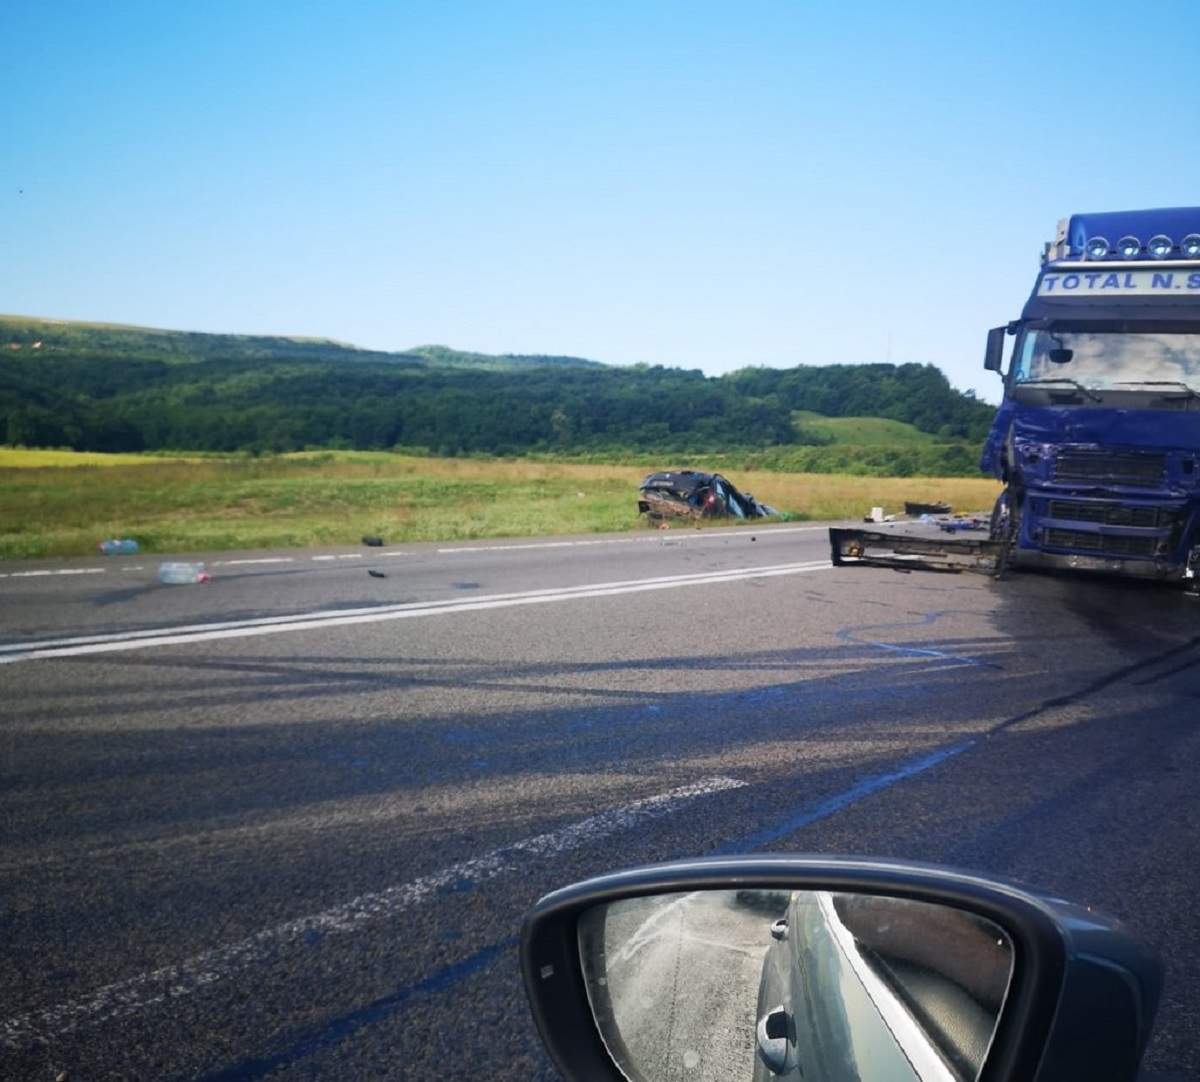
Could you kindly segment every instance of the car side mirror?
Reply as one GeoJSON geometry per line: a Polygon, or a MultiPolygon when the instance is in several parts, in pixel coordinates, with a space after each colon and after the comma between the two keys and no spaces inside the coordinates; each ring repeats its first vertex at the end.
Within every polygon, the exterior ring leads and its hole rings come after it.
{"type": "Polygon", "coordinates": [[[1004,340],[1007,333],[1007,326],[993,328],[988,331],[985,353],[984,368],[989,371],[1001,372],[1003,358],[1004,340]]]}
{"type": "Polygon", "coordinates": [[[542,899],[525,919],[520,957],[526,991],[542,1039],[566,1079],[661,1082],[678,1077],[702,1079],[953,1082],[1044,1082],[1080,1079],[1134,1080],[1161,991],[1161,964],[1114,922],[1094,912],[1004,883],[934,866],[862,859],[771,855],[676,862],[617,873],[564,888],[542,899]]]}

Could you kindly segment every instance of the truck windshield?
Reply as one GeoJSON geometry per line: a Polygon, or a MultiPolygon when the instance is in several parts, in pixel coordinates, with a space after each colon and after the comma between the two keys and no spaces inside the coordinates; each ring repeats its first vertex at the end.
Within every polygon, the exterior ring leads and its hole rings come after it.
{"type": "Polygon", "coordinates": [[[1027,331],[1015,361],[1013,378],[1016,384],[1059,380],[1092,390],[1200,391],[1200,333],[1117,332],[1095,331],[1051,331],[1038,329],[1027,331]]]}

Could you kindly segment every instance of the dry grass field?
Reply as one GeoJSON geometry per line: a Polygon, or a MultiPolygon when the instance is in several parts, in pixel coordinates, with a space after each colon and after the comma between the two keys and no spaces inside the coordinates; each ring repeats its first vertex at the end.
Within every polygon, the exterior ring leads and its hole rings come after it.
{"type": "MultiPolygon", "coordinates": [[[[100,456],[0,450],[0,559],[93,553],[100,539],[134,537],[149,552],[166,552],[352,544],[368,533],[382,535],[388,543],[616,531],[640,528],[635,491],[647,467],[521,460],[442,459],[369,452],[312,452],[268,458],[171,459],[142,456],[100,456]],[[58,456],[52,465],[41,456],[58,456]]],[[[999,487],[987,479],[889,478],[731,470],[733,483],[795,519],[822,520],[860,518],[871,505],[899,512],[905,500],[943,500],[962,510],[989,509],[999,487]]]]}

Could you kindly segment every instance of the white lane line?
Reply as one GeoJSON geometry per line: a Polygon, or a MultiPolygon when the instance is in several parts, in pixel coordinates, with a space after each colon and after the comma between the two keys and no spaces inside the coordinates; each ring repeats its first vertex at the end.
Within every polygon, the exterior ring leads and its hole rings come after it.
{"type": "MultiPolygon", "coordinates": [[[[436,554],[477,553],[499,551],[512,551],[612,545],[648,544],[661,542],[663,535],[657,532],[653,535],[627,538],[450,547],[436,549],[436,554]]],[[[109,568],[73,568],[0,573],[0,578],[15,578],[108,573],[109,568]]],[[[692,541],[706,541],[725,540],[750,533],[750,527],[734,530],[717,530],[700,533],[689,531],[685,536],[692,541]]],[[[212,566],[228,566],[296,562],[297,557],[214,560],[212,566]]],[[[764,528],[754,536],[821,531],[828,529],[826,525],[764,528]]],[[[320,555],[309,557],[313,561],[327,561],[365,558],[363,553],[320,555]]],[[[373,554],[377,556],[399,556],[416,554],[398,550],[389,550],[373,554]]],[[[144,565],[120,567],[120,571],[144,570],[144,565]]],[[[673,537],[681,536],[678,530],[673,537]]]]}
{"type": "Polygon", "coordinates": [[[108,569],[104,568],[71,568],[73,569],[34,570],[8,573],[6,577],[15,578],[24,578],[81,575],[106,573],[108,569]]]}
{"type": "Polygon", "coordinates": [[[681,587],[805,573],[832,569],[827,560],[694,574],[496,595],[484,595],[469,599],[451,599],[273,617],[236,622],[199,624],[52,640],[0,644],[0,664],[44,658],[74,656],[315,629],[516,606],[567,601],[681,587]]]}
{"type": "Polygon", "coordinates": [[[175,1000],[227,979],[248,966],[275,959],[282,949],[308,944],[312,936],[346,934],[360,929],[368,923],[394,917],[450,888],[470,887],[527,867],[530,860],[547,860],[671,813],[700,797],[745,787],[748,783],[724,776],[714,776],[599,813],[553,832],[529,837],[427,875],[377,892],[360,895],[341,905],[279,924],[240,941],[205,951],[181,962],[99,988],[89,994],[48,1008],[19,1014],[0,1023],[0,1043],[16,1049],[81,1028],[128,1017],[167,1000],[175,1000]]]}
{"type": "Polygon", "coordinates": [[[277,557],[275,558],[252,558],[214,561],[212,566],[228,566],[251,565],[272,564],[287,563],[294,562],[294,558],[290,557],[277,557]]]}
{"type": "MultiPolygon", "coordinates": [[[[478,553],[500,551],[512,551],[610,545],[650,544],[660,542],[668,530],[645,537],[509,544],[449,547],[435,549],[437,554],[478,553]]],[[[725,540],[746,535],[750,530],[743,528],[730,531],[686,532],[681,535],[693,541],[725,540]]],[[[828,530],[828,525],[795,527],[765,528],[754,536],[768,537],[774,535],[828,530]]],[[[671,537],[677,538],[681,536],[680,530],[671,537]]]]}

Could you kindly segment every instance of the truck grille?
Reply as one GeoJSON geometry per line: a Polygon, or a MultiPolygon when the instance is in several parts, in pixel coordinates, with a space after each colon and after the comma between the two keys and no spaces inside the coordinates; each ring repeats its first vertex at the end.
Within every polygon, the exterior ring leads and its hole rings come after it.
{"type": "Polygon", "coordinates": [[[1161,480],[1165,470],[1165,454],[1080,450],[1063,452],[1058,455],[1055,466],[1056,480],[1121,482],[1131,484],[1154,484],[1161,480]]]}
{"type": "Polygon", "coordinates": [[[1055,499],[1049,501],[1047,514],[1049,518],[1118,526],[1149,528],[1167,528],[1175,523],[1175,511],[1150,507],[1124,507],[1118,504],[1055,499]]]}
{"type": "Polygon", "coordinates": [[[1058,529],[1046,530],[1045,538],[1046,544],[1053,547],[1067,548],[1116,556],[1153,557],[1158,539],[1151,537],[1135,537],[1115,535],[1103,535],[1089,532],[1058,529]]]}

